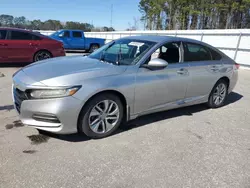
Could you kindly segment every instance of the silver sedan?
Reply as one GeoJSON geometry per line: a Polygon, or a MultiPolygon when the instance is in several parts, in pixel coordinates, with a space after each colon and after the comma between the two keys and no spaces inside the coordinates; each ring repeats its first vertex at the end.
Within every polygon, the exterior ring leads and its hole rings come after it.
{"type": "Polygon", "coordinates": [[[38,62],[25,67],[14,74],[13,79],[13,102],[22,122],[37,129],[63,134],[82,132],[92,138],[101,138],[111,135],[122,123],[147,114],[197,104],[205,103],[212,108],[221,107],[236,84],[238,77],[238,65],[230,58],[212,46],[195,40],[174,37],[160,36],[135,36],[115,40],[105,45],[88,56],[76,56],[55,58],[38,62]]]}

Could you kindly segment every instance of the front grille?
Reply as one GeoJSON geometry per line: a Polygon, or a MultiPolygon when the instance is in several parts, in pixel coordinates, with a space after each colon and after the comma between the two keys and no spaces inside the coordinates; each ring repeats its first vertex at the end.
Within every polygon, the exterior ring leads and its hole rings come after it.
{"type": "Polygon", "coordinates": [[[20,114],[20,111],[21,105],[23,101],[28,99],[25,92],[20,90],[17,88],[13,88],[13,90],[14,102],[17,110],[20,114]]]}

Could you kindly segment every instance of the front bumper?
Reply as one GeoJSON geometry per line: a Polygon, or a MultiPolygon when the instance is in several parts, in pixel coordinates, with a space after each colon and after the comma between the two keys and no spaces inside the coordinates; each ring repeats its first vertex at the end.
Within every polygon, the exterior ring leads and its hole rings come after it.
{"type": "Polygon", "coordinates": [[[23,124],[42,130],[62,134],[69,134],[77,132],[77,128],[78,116],[81,110],[81,101],[73,97],[64,97],[62,98],[47,99],[31,100],[25,100],[21,102],[20,109],[20,119],[23,124]],[[48,114],[53,117],[57,117],[58,121],[54,122],[45,121],[42,119],[35,118],[36,115],[43,116],[47,116],[48,114]]]}

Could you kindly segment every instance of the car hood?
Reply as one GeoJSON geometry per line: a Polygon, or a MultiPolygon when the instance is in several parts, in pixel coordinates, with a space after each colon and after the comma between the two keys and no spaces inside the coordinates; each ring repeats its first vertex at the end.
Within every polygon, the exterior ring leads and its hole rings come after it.
{"type": "Polygon", "coordinates": [[[79,84],[84,80],[94,78],[113,75],[120,74],[126,70],[126,66],[119,66],[99,61],[100,60],[90,58],[86,56],[71,56],[67,57],[62,57],[45,60],[26,66],[22,70],[25,74],[33,80],[41,83],[48,86],[65,86],[79,84]]]}

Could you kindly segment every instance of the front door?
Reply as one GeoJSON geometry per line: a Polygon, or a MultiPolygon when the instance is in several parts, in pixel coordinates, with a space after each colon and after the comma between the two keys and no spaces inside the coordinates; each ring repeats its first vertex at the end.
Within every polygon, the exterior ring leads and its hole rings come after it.
{"type": "Polygon", "coordinates": [[[72,40],[70,35],[70,31],[66,31],[68,30],[64,31],[61,31],[61,33],[59,33],[59,39],[56,39],[63,43],[65,49],[73,49],[73,47],[71,45],[71,40],[72,40]]]}
{"type": "Polygon", "coordinates": [[[168,62],[168,66],[161,70],[151,70],[144,68],[139,68],[136,79],[135,98],[134,114],[141,114],[163,108],[167,108],[168,105],[175,106],[181,105],[182,100],[185,98],[185,95],[188,84],[189,73],[188,72],[188,64],[182,62],[182,51],[181,47],[180,42],[174,42],[165,44],[156,50],[151,56],[148,60],[155,58],[160,58],[168,62]]]}

